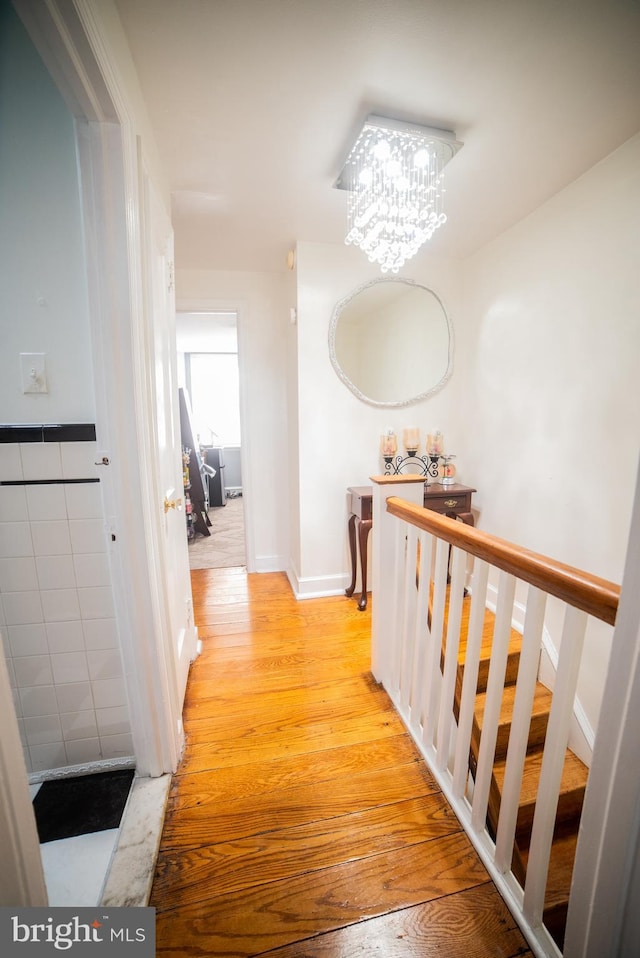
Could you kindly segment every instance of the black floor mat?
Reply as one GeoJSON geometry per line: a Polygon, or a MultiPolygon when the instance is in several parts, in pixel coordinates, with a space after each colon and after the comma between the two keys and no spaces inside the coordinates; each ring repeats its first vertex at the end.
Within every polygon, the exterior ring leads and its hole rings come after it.
{"type": "Polygon", "coordinates": [[[42,843],[103,830],[118,828],[134,775],[134,769],[116,771],[49,781],[42,784],[33,802],[39,837],[42,843]]]}

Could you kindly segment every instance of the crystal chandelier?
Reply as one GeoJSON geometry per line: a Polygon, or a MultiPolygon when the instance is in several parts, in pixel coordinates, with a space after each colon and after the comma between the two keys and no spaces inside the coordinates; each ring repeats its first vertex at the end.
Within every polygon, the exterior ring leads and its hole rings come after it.
{"type": "Polygon", "coordinates": [[[377,262],[383,272],[397,273],[407,259],[411,258],[446,220],[443,210],[443,168],[462,145],[451,132],[401,122],[372,115],[368,117],[347,159],[335,186],[351,191],[348,202],[348,230],[345,243],[358,245],[372,262],[377,262]]]}

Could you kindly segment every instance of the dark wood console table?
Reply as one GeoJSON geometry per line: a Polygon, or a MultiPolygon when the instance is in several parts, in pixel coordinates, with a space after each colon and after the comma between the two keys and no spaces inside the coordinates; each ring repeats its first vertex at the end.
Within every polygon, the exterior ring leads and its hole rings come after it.
{"type": "Polygon", "coordinates": [[[425,486],[424,497],[424,507],[453,518],[458,518],[467,524],[474,526],[474,519],[471,509],[472,494],[478,490],[474,488],[459,484],[444,485],[440,483],[434,483],[425,486]]]}
{"type": "Polygon", "coordinates": [[[349,516],[348,525],[352,573],[352,577],[350,585],[345,592],[346,596],[351,597],[355,589],[357,572],[357,551],[360,557],[362,591],[358,604],[359,610],[365,610],[367,603],[367,546],[369,533],[372,525],[372,486],[360,486],[347,488],[349,516]]]}
{"type": "MultiPolygon", "coordinates": [[[[371,486],[359,486],[347,488],[349,516],[348,525],[352,576],[350,585],[345,591],[346,596],[351,597],[355,591],[358,553],[360,557],[361,581],[362,590],[358,602],[358,608],[363,611],[367,605],[367,551],[368,537],[373,523],[372,506],[373,491],[371,486]]],[[[457,483],[449,485],[438,483],[431,483],[424,486],[424,507],[453,518],[459,519],[470,525],[474,526],[474,518],[471,508],[472,495],[477,489],[457,483]]]]}

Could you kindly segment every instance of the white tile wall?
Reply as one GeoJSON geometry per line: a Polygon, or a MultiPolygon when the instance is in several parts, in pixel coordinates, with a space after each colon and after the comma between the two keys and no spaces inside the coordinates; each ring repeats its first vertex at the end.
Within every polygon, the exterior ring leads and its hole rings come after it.
{"type": "MultiPolygon", "coordinates": [[[[26,490],[24,486],[0,486],[0,522],[9,522],[24,521],[28,520],[26,490]]],[[[2,444],[0,444],[0,454],[2,450],[2,444]]]]}
{"type": "Polygon", "coordinates": [[[47,520],[67,520],[67,512],[64,485],[47,485],[29,486],[25,487],[27,502],[28,516],[30,521],[47,520]]]}
{"type": "Polygon", "coordinates": [[[86,478],[96,478],[98,474],[96,464],[96,444],[92,442],[66,442],[61,444],[62,479],[86,478]]]}
{"type": "MultiPolygon", "coordinates": [[[[79,588],[102,587],[110,586],[110,572],[107,557],[105,553],[97,554],[85,554],[81,556],[74,556],[73,559],[75,582],[79,588]]],[[[0,571],[2,561],[0,559],[0,571]]]]}
{"type": "Polygon", "coordinates": [[[37,590],[39,586],[34,557],[19,557],[17,558],[0,558],[0,591],[7,592],[30,590],[37,590]]]}
{"type": "Polygon", "coordinates": [[[12,558],[33,555],[34,552],[31,535],[31,528],[29,522],[25,521],[4,521],[0,523],[0,557],[12,558]]]}
{"type": "Polygon", "coordinates": [[[55,556],[38,556],[35,560],[39,588],[43,590],[68,589],[76,587],[77,582],[73,556],[69,555],[55,556]]]}
{"type": "Polygon", "coordinates": [[[61,589],[43,590],[40,593],[45,622],[71,621],[80,619],[80,607],[77,589],[61,589]]]}
{"type": "Polygon", "coordinates": [[[23,624],[38,623],[43,621],[43,613],[40,598],[40,593],[35,590],[30,591],[3,593],[3,602],[5,621],[8,626],[23,624]]]}
{"type": "Polygon", "coordinates": [[[66,684],[57,686],[55,690],[58,704],[58,709],[60,713],[82,711],[93,708],[93,699],[90,681],[66,684]]]}
{"type": "Polygon", "coordinates": [[[19,690],[19,694],[22,710],[23,717],[32,716],[52,715],[58,713],[58,708],[55,690],[53,685],[28,688],[23,688],[19,690]]]}
{"type": "Polygon", "coordinates": [[[72,552],[69,524],[67,520],[52,520],[50,521],[35,521],[30,523],[31,535],[33,542],[33,550],[36,556],[67,555],[72,552]]]}
{"type": "Polygon", "coordinates": [[[47,639],[46,627],[44,623],[32,623],[32,624],[8,626],[7,630],[11,656],[29,656],[42,654],[46,655],[49,651],[47,639]]]}
{"type": "Polygon", "coordinates": [[[0,443],[0,481],[55,480],[49,484],[0,487],[0,627],[28,769],[34,772],[134,754],[116,626],[99,483],[61,483],[60,479],[86,479],[98,477],[95,442],[35,443],[0,443]]]}
{"type": "Polygon", "coordinates": [[[63,477],[60,449],[60,443],[52,442],[39,442],[19,444],[24,479],[29,480],[59,479],[63,477]]]}
{"type": "Polygon", "coordinates": [[[107,619],[95,619],[83,622],[86,649],[112,649],[117,648],[118,642],[114,619],[111,618],[107,619]]]}
{"type": "Polygon", "coordinates": [[[22,463],[20,445],[16,443],[0,443],[0,478],[4,481],[11,481],[23,479],[22,463]]]}
{"type": "Polygon", "coordinates": [[[70,621],[47,622],[45,627],[48,649],[51,653],[74,652],[83,651],[86,647],[83,623],[79,619],[70,621]]]}

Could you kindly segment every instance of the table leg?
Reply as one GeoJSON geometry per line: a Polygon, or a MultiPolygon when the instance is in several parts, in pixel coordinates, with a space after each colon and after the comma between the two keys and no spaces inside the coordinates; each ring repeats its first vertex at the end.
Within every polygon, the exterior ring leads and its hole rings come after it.
{"type": "Polygon", "coordinates": [[[355,528],[356,518],[357,518],[355,514],[351,514],[348,523],[348,528],[350,552],[351,561],[352,577],[349,587],[345,590],[345,594],[347,597],[351,597],[355,589],[356,579],[356,532],[355,528]]]}
{"type": "MultiPolygon", "coordinates": [[[[445,514],[452,519],[459,519],[465,524],[475,527],[475,519],[473,513],[470,512],[466,513],[461,513],[449,512],[445,514]]],[[[451,554],[451,544],[449,548],[447,583],[450,584],[451,580],[449,569],[451,554]]],[[[468,595],[468,590],[465,588],[463,593],[465,597],[468,595]]]]}
{"type": "Polygon", "coordinates": [[[361,611],[365,610],[367,605],[367,576],[368,554],[367,546],[369,533],[372,525],[372,520],[361,520],[359,523],[359,540],[362,586],[362,591],[358,606],[361,611]]]}

